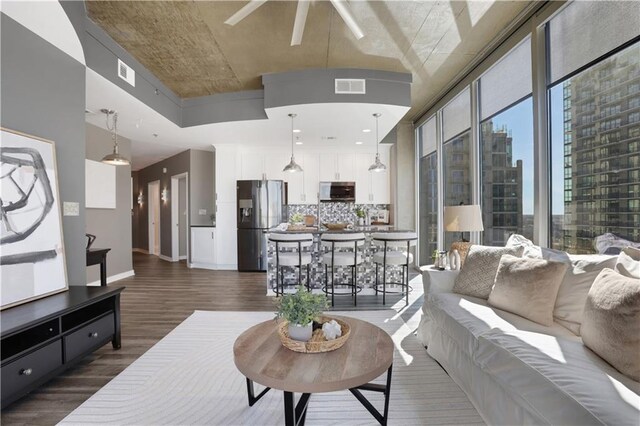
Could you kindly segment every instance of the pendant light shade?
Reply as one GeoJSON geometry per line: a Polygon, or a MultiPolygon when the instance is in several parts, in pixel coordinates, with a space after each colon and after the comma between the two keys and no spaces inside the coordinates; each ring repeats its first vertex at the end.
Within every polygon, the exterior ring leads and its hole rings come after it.
{"type": "Polygon", "coordinates": [[[379,149],[378,126],[378,120],[381,115],[380,113],[374,113],[373,115],[376,120],[376,155],[374,163],[367,169],[371,172],[381,172],[386,170],[386,166],[381,162],[380,158],[379,149]]]}
{"type": "Polygon", "coordinates": [[[126,158],[119,154],[118,139],[117,130],[117,124],[118,114],[114,110],[106,109],[101,109],[101,112],[106,115],[106,124],[107,130],[112,131],[112,137],[114,144],[113,152],[109,154],[102,158],[101,162],[108,164],[117,166],[124,165],[129,165],[130,161],[126,158]],[[109,117],[112,116],[112,125],[109,124],[109,117]]]}
{"type": "Polygon", "coordinates": [[[283,172],[288,172],[292,173],[301,172],[304,170],[296,163],[293,151],[294,145],[294,137],[293,135],[294,125],[293,121],[297,114],[287,114],[291,119],[291,159],[289,163],[284,167],[283,172]]]}

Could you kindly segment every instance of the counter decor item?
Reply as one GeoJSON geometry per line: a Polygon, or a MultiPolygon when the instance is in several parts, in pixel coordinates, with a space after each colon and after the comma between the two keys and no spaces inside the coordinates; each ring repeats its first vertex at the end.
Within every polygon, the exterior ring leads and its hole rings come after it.
{"type": "Polygon", "coordinates": [[[434,249],[432,253],[433,266],[437,269],[438,267],[438,253],[439,253],[437,249],[434,249]]]}
{"type": "Polygon", "coordinates": [[[366,215],[366,212],[364,208],[360,207],[356,207],[354,211],[358,221],[358,225],[360,226],[364,226],[365,219],[366,215]]]}
{"type": "Polygon", "coordinates": [[[439,251],[438,254],[438,262],[437,266],[439,270],[445,270],[447,266],[447,264],[448,256],[446,251],[439,251]]]}
{"type": "Polygon", "coordinates": [[[289,333],[289,325],[287,321],[283,321],[278,324],[278,333],[283,346],[293,351],[303,353],[316,353],[329,352],[338,349],[344,345],[349,338],[351,330],[349,324],[345,321],[339,318],[333,318],[324,316],[320,316],[313,323],[313,330],[312,335],[308,341],[301,341],[293,339],[289,333]],[[335,322],[340,329],[340,335],[336,335],[334,339],[326,340],[324,327],[334,328],[333,322],[335,322]]]}
{"type": "Polygon", "coordinates": [[[457,249],[453,249],[448,253],[449,266],[451,270],[457,270],[461,268],[461,258],[459,253],[457,249]]]}
{"type": "Polygon", "coordinates": [[[286,329],[288,338],[298,341],[305,342],[311,339],[313,331],[312,325],[314,320],[328,307],[328,302],[327,297],[323,294],[313,294],[307,291],[303,285],[299,285],[295,293],[286,294],[276,299],[278,311],[275,316],[286,319],[286,327],[281,322],[279,326],[286,329]]]}
{"type": "Polygon", "coordinates": [[[303,224],[304,220],[304,216],[300,213],[296,213],[292,215],[289,221],[289,223],[294,225],[303,224]]]}
{"type": "Polygon", "coordinates": [[[347,224],[345,223],[323,223],[323,224],[327,229],[336,231],[343,230],[347,228],[347,224]]]}

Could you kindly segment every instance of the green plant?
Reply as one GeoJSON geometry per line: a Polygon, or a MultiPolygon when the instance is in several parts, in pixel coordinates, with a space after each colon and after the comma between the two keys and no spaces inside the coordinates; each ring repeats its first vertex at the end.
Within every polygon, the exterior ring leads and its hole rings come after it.
{"type": "Polygon", "coordinates": [[[290,219],[290,223],[299,223],[304,221],[304,216],[300,213],[296,213],[292,215],[290,219]]]}
{"type": "Polygon", "coordinates": [[[365,209],[361,207],[356,207],[354,211],[355,211],[356,216],[359,218],[365,218],[366,214],[365,209]]]}
{"type": "Polygon", "coordinates": [[[432,254],[432,259],[434,260],[434,264],[437,259],[438,259],[439,255],[439,251],[436,249],[435,249],[432,254]]]}
{"type": "Polygon", "coordinates": [[[295,293],[286,294],[276,300],[278,311],[275,316],[286,319],[290,324],[306,325],[313,321],[329,306],[327,297],[323,294],[313,294],[307,291],[303,285],[300,285],[295,293]]]}

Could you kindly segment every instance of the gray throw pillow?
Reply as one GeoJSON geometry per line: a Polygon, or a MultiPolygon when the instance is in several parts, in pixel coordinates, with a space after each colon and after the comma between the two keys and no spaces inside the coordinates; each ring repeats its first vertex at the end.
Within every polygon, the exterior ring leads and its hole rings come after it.
{"type": "Polygon", "coordinates": [[[588,294],[580,330],[584,344],[602,358],[623,374],[636,381],[640,381],[640,279],[626,277],[606,267],[597,277],[588,294]]]}
{"type": "Polygon", "coordinates": [[[477,245],[473,245],[470,249],[462,269],[456,278],[453,290],[456,293],[486,299],[488,298],[495,280],[496,274],[501,257],[506,254],[519,257],[522,255],[523,247],[496,247],[477,245]]]}
{"type": "Polygon", "coordinates": [[[489,304],[503,310],[514,313],[537,323],[547,326],[553,325],[553,312],[559,288],[568,267],[565,263],[533,258],[520,258],[508,255],[503,255],[500,261],[494,285],[488,300],[489,304]]]}

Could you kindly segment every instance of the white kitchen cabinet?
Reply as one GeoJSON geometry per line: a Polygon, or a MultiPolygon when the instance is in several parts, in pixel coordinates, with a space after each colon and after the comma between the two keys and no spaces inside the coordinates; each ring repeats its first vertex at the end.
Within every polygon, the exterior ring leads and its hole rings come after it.
{"type": "MultiPolygon", "coordinates": [[[[387,166],[387,170],[382,172],[368,172],[371,176],[371,188],[372,198],[371,202],[374,204],[390,204],[390,174],[389,170],[390,166],[390,157],[388,152],[381,150],[380,155],[381,162],[387,166]]],[[[374,159],[375,161],[375,154],[374,159]]]]}
{"type": "Polygon", "coordinates": [[[319,156],[318,154],[310,153],[305,153],[303,157],[304,159],[303,177],[304,181],[304,197],[303,204],[317,204],[318,200],[319,183],[320,179],[319,170],[320,172],[319,156]]]}
{"type": "Polygon", "coordinates": [[[285,172],[283,172],[284,167],[289,164],[291,155],[286,153],[280,152],[274,152],[263,155],[264,161],[264,168],[265,178],[269,180],[286,180],[285,172]]]}
{"type": "Polygon", "coordinates": [[[216,228],[212,227],[191,227],[191,266],[198,268],[206,268],[211,269],[215,268],[216,262],[216,243],[215,234],[216,228]]]}
{"type": "Polygon", "coordinates": [[[216,203],[223,202],[231,202],[235,203],[236,195],[236,181],[238,176],[237,169],[238,154],[235,147],[223,146],[216,146],[215,161],[215,179],[216,203]]]}
{"type": "Polygon", "coordinates": [[[355,181],[355,153],[345,152],[335,153],[323,153],[319,154],[319,181],[355,181]]]}
{"type": "Polygon", "coordinates": [[[236,202],[232,203],[218,203],[217,207],[216,234],[216,269],[228,269],[233,270],[237,269],[237,230],[236,207],[236,202]]]}
{"type": "Polygon", "coordinates": [[[306,170],[305,164],[304,157],[300,158],[296,158],[296,162],[303,168],[303,173],[296,172],[294,173],[284,173],[284,179],[288,185],[288,191],[287,195],[288,199],[288,204],[305,204],[305,188],[304,186],[306,170]]]}
{"type": "Polygon", "coordinates": [[[260,180],[264,179],[271,180],[285,180],[283,169],[290,161],[290,156],[283,152],[271,152],[267,153],[258,151],[254,152],[245,152],[241,153],[241,176],[243,180],[260,180]]]}
{"type": "Polygon", "coordinates": [[[265,166],[265,156],[261,154],[243,152],[241,155],[241,174],[242,180],[262,180],[264,176],[263,177],[265,166]]]}
{"type": "MultiPolygon", "coordinates": [[[[356,158],[356,204],[390,204],[390,181],[389,170],[381,172],[372,172],[368,171],[369,166],[375,162],[375,153],[357,153],[356,158]]],[[[381,149],[380,156],[381,162],[389,167],[389,154],[381,149]]]]}

